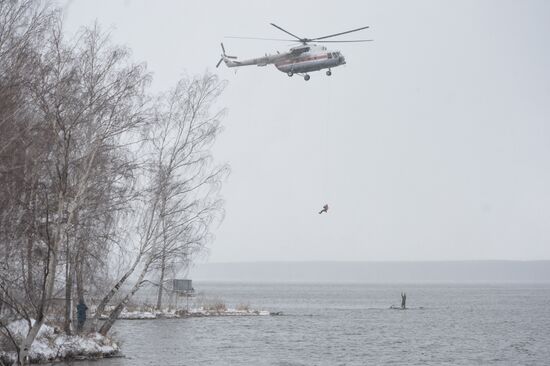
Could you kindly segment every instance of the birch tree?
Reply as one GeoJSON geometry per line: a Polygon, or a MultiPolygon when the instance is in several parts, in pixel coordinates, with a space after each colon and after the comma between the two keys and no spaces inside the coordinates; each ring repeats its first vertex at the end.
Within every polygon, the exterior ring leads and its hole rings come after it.
{"type": "Polygon", "coordinates": [[[0,0],[0,333],[10,340],[18,354],[18,365],[27,362],[30,347],[52,309],[52,299],[55,293],[65,292],[65,333],[72,332],[71,316],[74,288],[79,301],[84,301],[85,291],[92,289],[102,295],[92,325],[95,330],[107,305],[118,299],[107,321],[101,325],[100,333],[107,334],[124,307],[146,280],[159,283],[158,308],[162,305],[162,290],[168,270],[173,271],[188,264],[212,239],[212,230],[223,215],[223,205],[218,188],[228,172],[228,166],[214,164],[211,148],[221,129],[220,122],[223,112],[216,104],[225,84],[212,75],[182,79],[167,93],[152,98],[147,89],[150,78],[144,65],[131,63],[127,48],[112,45],[108,37],[95,26],[83,29],[73,38],[67,39],[63,31],[60,11],[39,0],[0,0]],[[6,325],[13,319],[25,319],[30,329],[22,341],[12,337],[6,325]],[[125,258],[124,266],[117,268],[119,258],[125,258]],[[119,278],[111,278],[116,270],[120,270],[119,278]],[[102,285],[108,277],[113,286],[102,285]]]}
{"type": "Polygon", "coordinates": [[[42,283],[32,325],[20,348],[20,363],[24,362],[32,343],[44,321],[53,294],[58,263],[63,248],[67,265],[66,275],[70,277],[71,249],[74,245],[76,218],[86,206],[95,184],[104,177],[116,180],[125,174],[120,168],[129,166],[121,152],[123,144],[120,139],[139,127],[143,121],[144,89],[149,80],[143,65],[135,65],[128,62],[128,53],[125,49],[110,46],[107,38],[102,35],[96,27],[84,30],[74,42],[64,41],[60,20],[57,25],[51,28],[44,51],[38,64],[38,75],[31,83],[29,89],[40,120],[48,129],[47,133],[53,142],[49,152],[50,161],[47,182],[50,186],[48,199],[55,207],[45,226],[47,252],[42,283]],[[110,165],[100,164],[102,160],[116,163],[110,165]],[[117,155],[121,161],[111,158],[117,155]]]}
{"type": "MultiPolygon", "coordinates": [[[[100,333],[106,334],[110,329],[128,302],[143,284],[148,273],[156,267],[160,270],[159,289],[162,289],[167,265],[179,262],[184,264],[204,248],[211,238],[210,231],[217,218],[221,218],[222,210],[222,203],[217,189],[228,172],[228,165],[214,165],[211,153],[211,147],[220,131],[220,121],[224,110],[213,111],[216,102],[225,85],[214,75],[207,74],[201,77],[180,80],[174,89],[158,98],[155,107],[148,133],[149,151],[147,168],[148,180],[143,221],[141,227],[139,252],[132,266],[102,302],[101,310],[140,264],[140,269],[133,286],[116,306],[100,329],[100,333]]],[[[161,291],[158,299],[162,298],[161,291]]]]}
{"type": "Polygon", "coordinates": [[[18,353],[21,347],[12,336],[6,326],[7,321],[14,318],[27,319],[30,328],[32,317],[39,305],[40,295],[36,288],[41,276],[40,266],[44,261],[44,248],[36,244],[41,231],[41,219],[47,208],[39,204],[46,190],[39,178],[44,171],[41,163],[49,141],[40,126],[40,121],[32,105],[27,86],[36,76],[36,66],[39,59],[39,51],[55,14],[47,5],[32,0],[18,1],[0,1],[0,256],[2,257],[0,269],[0,333],[10,339],[18,353]]]}

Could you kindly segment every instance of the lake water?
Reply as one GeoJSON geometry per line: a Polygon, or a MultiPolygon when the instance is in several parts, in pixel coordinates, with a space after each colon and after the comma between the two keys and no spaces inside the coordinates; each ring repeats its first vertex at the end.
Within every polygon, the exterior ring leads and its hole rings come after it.
{"type": "Polygon", "coordinates": [[[75,363],[80,366],[172,365],[274,365],[278,366],[311,365],[550,365],[550,285],[418,285],[248,284],[196,283],[194,287],[206,297],[222,299],[230,306],[248,302],[253,308],[284,312],[282,316],[231,317],[120,321],[114,326],[114,334],[121,342],[125,358],[75,363]],[[400,291],[406,291],[408,311],[392,310],[388,306],[400,304],[400,291]]]}

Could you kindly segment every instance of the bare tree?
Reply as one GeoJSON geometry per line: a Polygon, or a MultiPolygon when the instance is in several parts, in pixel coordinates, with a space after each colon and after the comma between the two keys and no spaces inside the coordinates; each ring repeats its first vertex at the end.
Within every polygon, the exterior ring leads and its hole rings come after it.
{"type": "Polygon", "coordinates": [[[212,189],[219,185],[228,170],[227,166],[212,167],[210,147],[220,129],[219,121],[223,110],[211,116],[209,110],[223,88],[217,79],[208,74],[202,78],[189,81],[180,81],[174,90],[164,96],[157,106],[155,117],[157,128],[151,138],[154,153],[158,157],[156,170],[162,182],[159,186],[162,188],[160,196],[161,204],[160,217],[161,221],[159,242],[155,254],[157,258],[154,264],[159,273],[157,304],[159,310],[162,306],[162,299],[166,270],[187,266],[192,257],[203,249],[210,237],[210,225],[220,212],[223,203],[212,189]]]}
{"type": "MultiPolygon", "coordinates": [[[[52,207],[44,224],[46,251],[43,280],[39,288],[40,297],[37,301],[33,316],[35,320],[20,348],[20,363],[24,362],[32,343],[44,321],[53,294],[58,263],[61,255],[65,254],[67,286],[72,286],[71,275],[72,250],[75,245],[77,218],[90,217],[86,209],[98,182],[111,179],[111,188],[125,178],[130,165],[121,152],[126,142],[120,140],[135,130],[145,121],[143,117],[145,100],[144,89],[149,79],[142,65],[133,65],[128,62],[128,52],[124,49],[110,46],[106,38],[96,28],[86,29],[72,44],[63,41],[61,25],[59,21],[51,30],[39,62],[36,66],[38,74],[28,85],[37,117],[47,129],[46,135],[52,143],[48,152],[49,168],[45,178],[48,205],[52,207]]],[[[72,292],[68,287],[67,296],[72,292]]]]}
{"type": "Polygon", "coordinates": [[[39,57],[40,46],[55,14],[47,5],[36,1],[0,1],[0,252],[3,264],[0,269],[0,326],[3,335],[10,339],[19,355],[20,347],[6,325],[11,318],[25,318],[30,323],[33,312],[37,307],[38,293],[35,289],[42,273],[36,265],[44,262],[44,248],[36,243],[40,230],[41,219],[46,211],[39,203],[45,190],[39,178],[44,171],[40,163],[44,156],[45,148],[48,144],[48,136],[44,135],[34,108],[29,105],[30,99],[27,86],[36,76],[36,67],[39,57]]]}
{"type": "Polygon", "coordinates": [[[180,80],[172,91],[155,98],[148,97],[147,89],[150,78],[143,65],[130,62],[127,49],[114,46],[96,26],[82,30],[74,39],[66,40],[63,35],[60,12],[47,3],[36,0],[0,0],[0,258],[0,331],[18,353],[18,365],[27,362],[30,347],[51,310],[53,296],[65,292],[64,325],[66,334],[72,332],[73,293],[82,303],[88,288],[102,295],[93,323],[94,330],[108,303],[116,297],[120,299],[99,331],[106,334],[130,299],[154,271],[159,283],[158,308],[162,303],[162,286],[167,272],[185,265],[210,242],[212,227],[224,212],[218,189],[229,167],[214,165],[210,150],[219,132],[223,110],[216,110],[215,104],[225,84],[212,75],[180,80]],[[30,329],[21,342],[14,338],[6,324],[12,319],[25,319],[30,329]],[[115,253],[127,261],[111,288],[103,284],[116,268],[115,253]],[[131,277],[134,281],[125,294],[120,291],[131,277]]]}
{"type": "MultiPolygon", "coordinates": [[[[106,335],[127,303],[143,284],[146,276],[155,266],[160,269],[159,292],[162,290],[166,268],[170,263],[185,263],[204,247],[211,237],[210,233],[211,225],[222,212],[222,202],[217,193],[217,189],[228,172],[228,165],[215,166],[211,154],[211,147],[220,130],[220,120],[224,110],[213,112],[214,104],[224,88],[224,83],[219,81],[216,76],[208,74],[202,77],[181,80],[172,91],[159,97],[155,106],[148,137],[150,147],[149,162],[146,169],[149,174],[148,184],[145,193],[145,221],[140,236],[140,245],[138,257],[142,262],[138,277],[131,289],[115,307],[99,331],[106,335]]],[[[132,272],[137,268],[138,259],[131,268],[132,272]]],[[[126,272],[124,281],[130,276],[126,272]]],[[[117,291],[121,287],[119,280],[117,291]]],[[[158,297],[162,299],[162,291],[158,297]]]]}

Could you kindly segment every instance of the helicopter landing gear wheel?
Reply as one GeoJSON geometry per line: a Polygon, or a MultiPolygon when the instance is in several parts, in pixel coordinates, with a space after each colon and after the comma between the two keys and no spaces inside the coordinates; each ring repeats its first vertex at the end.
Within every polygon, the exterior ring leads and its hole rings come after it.
{"type": "Polygon", "coordinates": [[[326,71],[326,75],[328,76],[331,76],[332,74],[330,69],[326,71]]]}
{"type": "Polygon", "coordinates": [[[306,74],[305,76],[304,74],[304,80],[306,81],[310,80],[310,75],[306,74]]]}
{"type": "Polygon", "coordinates": [[[288,73],[287,71],[287,75],[290,77],[291,77],[295,74],[291,71],[289,71],[288,73]]]}

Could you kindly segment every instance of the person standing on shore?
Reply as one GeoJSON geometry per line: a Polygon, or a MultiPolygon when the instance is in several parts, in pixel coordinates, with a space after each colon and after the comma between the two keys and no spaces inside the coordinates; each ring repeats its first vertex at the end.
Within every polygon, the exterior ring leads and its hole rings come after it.
{"type": "Polygon", "coordinates": [[[82,331],[84,324],[86,320],[86,312],[88,308],[82,299],[77,305],[77,331],[80,332],[82,331]]]}

